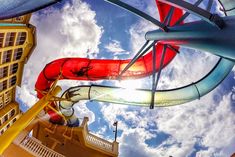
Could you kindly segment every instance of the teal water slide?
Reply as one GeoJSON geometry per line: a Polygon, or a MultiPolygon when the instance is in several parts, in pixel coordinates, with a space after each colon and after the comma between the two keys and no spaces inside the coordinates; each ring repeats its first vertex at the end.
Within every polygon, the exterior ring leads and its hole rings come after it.
{"type": "MultiPolygon", "coordinates": [[[[78,86],[70,88],[64,92],[62,97],[67,99],[70,101],[61,101],[60,103],[61,107],[65,109],[70,108],[77,102],[83,100],[91,100],[103,102],[108,102],[113,103],[130,105],[139,106],[144,106],[148,107],[151,102],[151,90],[135,89],[137,90],[131,89],[127,89],[115,87],[102,86],[96,85],[92,85],[90,86],[78,86]]],[[[234,66],[234,62],[224,59],[220,59],[213,69],[202,79],[198,81],[187,86],[175,89],[165,90],[160,90],[155,92],[155,100],[154,104],[158,107],[163,107],[177,105],[189,102],[198,99],[211,91],[219,85],[223,80],[230,72],[234,66]]]]}

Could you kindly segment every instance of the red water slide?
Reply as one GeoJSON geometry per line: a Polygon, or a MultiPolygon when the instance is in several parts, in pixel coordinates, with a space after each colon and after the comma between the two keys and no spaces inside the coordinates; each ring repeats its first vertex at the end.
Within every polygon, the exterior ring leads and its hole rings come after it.
{"type": "MultiPolygon", "coordinates": [[[[38,91],[37,94],[38,98],[42,98],[43,96],[41,91],[45,91],[45,92],[49,90],[52,83],[60,76],[60,79],[81,80],[89,80],[91,81],[108,79],[111,80],[115,80],[121,72],[130,61],[130,59],[126,60],[108,60],[80,58],[63,58],[51,62],[51,63],[47,64],[43,70],[38,77],[35,87],[38,91]]],[[[152,50],[138,60],[137,60],[133,66],[122,75],[121,79],[133,79],[142,78],[151,75],[153,67],[152,66],[152,50]]],[[[163,22],[169,11],[171,7],[169,5],[156,1],[160,16],[160,21],[163,22]]],[[[165,57],[163,65],[164,67],[169,64],[176,54],[173,50],[167,48],[165,57]]],[[[47,112],[50,116],[50,121],[54,123],[62,123],[62,118],[53,111],[48,109],[47,112]]],[[[162,53],[163,45],[157,43],[156,47],[157,53],[156,58],[156,67],[158,71],[160,64],[160,60],[162,53]]],[[[183,14],[182,10],[175,8],[171,20],[170,25],[173,25],[183,14]]],[[[53,103],[50,105],[55,106],[53,103]]],[[[177,49],[179,47],[173,47],[177,49]]]]}

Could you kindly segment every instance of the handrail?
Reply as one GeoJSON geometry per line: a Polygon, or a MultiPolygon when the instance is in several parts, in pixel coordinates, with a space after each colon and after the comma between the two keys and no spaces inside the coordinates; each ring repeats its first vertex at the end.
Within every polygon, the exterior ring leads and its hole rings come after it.
{"type": "Polygon", "coordinates": [[[0,136],[0,141],[4,141],[5,142],[0,142],[0,156],[4,151],[12,142],[20,133],[21,131],[25,129],[36,116],[50,103],[50,99],[56,95],[61,91],[61,87],[57,86],[45,96],[41,99],[24,114],[8,129],[7,130],[4,134],[0,136]]]}
{"type": "MultiPolygon", "coordinates": [[[[48,132],[50,134],[58,134],[58,130],[62,136],[66,138],[66,140],[73,141],[77,139],[77,137],[78,137],[82,145],[87,148],[102,152],[110,156],[118,156],[118,142],[111,142],[101,138],[89,132],[87,122],[89,121],[88,117],[84,117],[82,124],[78,127],[71,128],[66,126],[59,126],[51,124],[51,126],[48,125],[49,122],[43,119],[41,120],[40,121],[48,132]],[[71,136],[67,137],[64,136],[68,136],[62,133],[64,132],[71,132],[71,136]],[[51,132],[49,128],[53,128],[53,131],[51,132]]],[[[60,155],[54,153],[54,150],[51,149],[44,145],[41,141],[34,137],[32,137],[28,134],[32,131],[33,127],[30,127],[30,129],[28,129],[22,134],[20,136],[16,141],[15,144],[37,157],[64,157],[63,155],[59,154],[60,155]]]]}
{"type": "Polygon", "coordinates": [[[33,137],[26,136],[26,138],[20,143],[20,147],[26,150],[32,154],[38,157],[65,157],[64,155],[60,154],[53,150],[47,147],[40,143],[42,142],[33,137]]]}
{"type": "Polygon", "coordinates": [[[82,123],[81,127],[83,127],[84,135],[83,133],[85,144],[85,145],[89,147],[89,146],[104,150],[105,151],[106,151],[113,154],[118,154],[118,150],[114,149],[117,147],[118,143],[117,142],[113,142],[113,143],[103,139],[89,132],[87,124],[88,119],[89,118],[85,117],[82,123]]]}
{"type": "Polygon", "coordinates": [[[95,145],[93,146],[98,146],[98,147],[112,152],[113,149],[111,148],[113,147],[112,143],[104,140],[92,134],[88,133],[86,137],[87,142],[90,144],[95,145]]]}

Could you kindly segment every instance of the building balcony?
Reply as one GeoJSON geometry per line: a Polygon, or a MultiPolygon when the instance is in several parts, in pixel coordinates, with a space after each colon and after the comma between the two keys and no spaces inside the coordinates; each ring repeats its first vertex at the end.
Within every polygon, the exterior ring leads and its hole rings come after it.
{"type": "Polygon", "coordinates": [[[26,138],[20,143],[20,147],[22,148],[31,154],[37,157],[65,157],[65,156],[58,153],[47,147],[43,145],[40,141],[33,137],[26,136],[26,138]]]}
{"type": "Polygon", "coordinates": [[[81,123],[81,128],[83,128],[84,144],[88,147],[99,149],[103,151],[106,151],[116,156],[118,156],[118,143],[114,141],[115,142],[110,142],[94,135],[89,132],[88,130],[87,121],[88,123],[88,119],[86,116],[83,120],[82,125],[81,123]]]}
{"type": "Polygon", "coordinates": [[[89,132],[88,127],[88,118],[86,117],[84,118],[82,123],[80,127],[71,128],[66,126],[56,125],[48,122],[44,114],[44,118],[36,118],[15,140],[11,145],[5,152],[4,154],[10,157],[18,153],[24,153],[24,156],[50,157],[74,157],[79,155],[81,157],[118,157],[118,143],[114,141],[115,142],[110,142],[95,135],[89,132]],[[14,151],[13,155],[10,154],[14,151]]]}

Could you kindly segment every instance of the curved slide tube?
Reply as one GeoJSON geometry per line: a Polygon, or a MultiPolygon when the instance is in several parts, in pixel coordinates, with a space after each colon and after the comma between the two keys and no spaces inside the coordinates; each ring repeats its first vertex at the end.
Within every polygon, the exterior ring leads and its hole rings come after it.
{"type": "MultiPolygon", "coordinates": [[[[118,60],[98,59],[76,58],[63,58],[51,62],[51,63],[47,64],[39,76],[35,86],[39,90],[45,90],[49,89],[52,83],[60,76],[60,79],[81,80],[88,80],[92,81],[108,79],[109,80],[115,80],[130,61],[131,60],[118,60]]],[[[149,53],[139,59],[122,75],[121,79],[133,79],[142,78],[151,75],[153,70],[152,63],[152,50],[149,53]]],[[[168,48],[165,56],[163,65],[165,66],[170,63],[170,61],[175,57],[175,52],[168,48]]],[[[160,61],[163,45],[158,44],[156,46],[157,52],[155,60],[160,61]]],[[[156,62],[156,69],[158,70],[160,66],[160,62],[156,62]]],[[[38,97],[41,97],[40,93],[38,93],[38,97]]]]}
{"type": "MultiPolygon", "coordinates": [[[[35,87],[37,91],[37,97],[42,99],[43,95],[42,93],[48,91],[55,80],[59,77],[60,80],[64,79],[77,80],[89,80],[91,81],[108,79],[111,80],[115,80],[130,61],[131,60],[104,60],[98,59],[76,58],[63,58],[54,61],[46,65],[42,72],[39,75],[35,87]]],[[[133,79],[142,78],[151,75],[153,70],[152,63],[152,50],[149,53],[142,57],[133,64],[131,68],[122,75],[121,79],[133,79]]],[[[163,65],[165,66],[170,63],[170,61],[175,57],[175,52],[168,48],[166,54],[163,65]]],[[[55,114],[55,112],[51,110],[47,111],[51,118],[51,122],[57,123],[62,121],[61,117],[55,114]]],[[[163,47],[163,45],[159,44],[155,46],[157,50],[156,60],[158,61],[160,60],[163,47]]],[[[160,62],[156,62],[156,69],[158,70],[160,66],[160,62]]],[[[55,108],[55,103],[51,105],[55,108]]]]}
{"type": "Polygon", "coordinates": [[[0,0],[0,20],[5,19],[7,19],[19,16],[30,13],[37,11],[51,5],[56,3],[60,1],[61,0],[0,0]]]}
{"type": "MultiPolygon", "coordinates": [[[[65,98],[71,101],[61,101],[60,104],[61,108],[66,112],[66,109],[70,110],[74,104],[81,100],[92,100],[96,101],[113,103],[130,105],[139,106],[144,106],[149,107],[151,99],[151,91],[149,90],[138,89],[138,90],[113,87],[108,87],[96,85],[95,86],[79,86],[70,88],[63,93],[62,98],[65,98]]],[[[198,99],[211,91],[219,85],[226,77],[230,72],[234,66],[234,62],[226,59],[220,59],[213,69],[206,76],[200,80],[187,86],[175,89],[167,90],[162,90],[156,91],[155,96],[155,106],[160,107],[172,106],[181,104],[189,102],[198,99]]]]}
{"type": "MultiPolygon", "coordinates": [[[[91,81],[107,79],[117,79],[117,78],[121,72],[131,60],[102,60],[94,59],[94,60],[83,58],[62,58],[64,59],[59,59],[52,62],[46,65],[46,66],[40,74],[38,78],[35,86],[37,93],[38,98],[42,98],[44,92],[47,92],[50,88],[53,82],[59,77],[59,79],[84,80],[89,80],[91,81]]],[[[153,70],[152,63],[153,59],[151,50],[149,53],[142,57],[128,70],[122,75],[121,79],[133,79],[142,78],[151,75],[153,70]]],[[[171,6],[157,1],[156,2],[159,11],[160,17],[160,21],[163,22],[168,15],[169,11],[171,10],[171,6]]],[[[183,14],[183,11],[179,9],[174,9],[168,23],[170,26],[180,19],[183,14]]],[[[166,53],[163,64],[164,68],[173,59],[176,54],[171,48],[167,48],[166,53]]],[[[163,45],[159,44],[156,47],[156,70],[158,70],[160,66],[160,61],[163,49],[163,45]]],[[[47,109],[47,112],[50,116],[50,121],[54,123],[60,123],[63,121],[61,117],[54,112],[53,110],[47,109]]],[[[53,102],[51,105],[56,108],[56,106],[53,102]]],[[[178,47],[174,46],[175,49],[178,50],[178,47]]]]}

